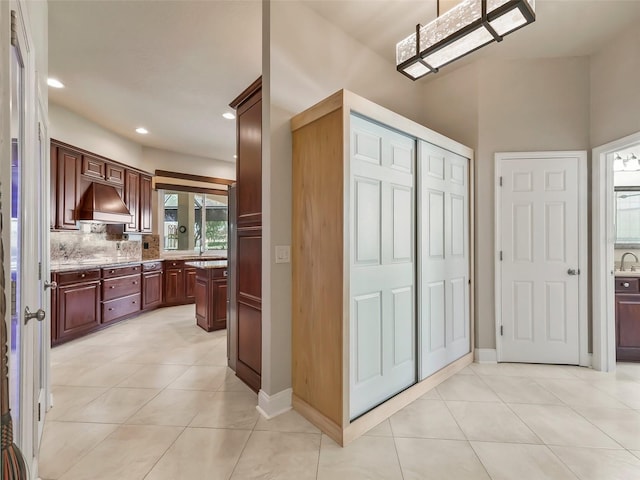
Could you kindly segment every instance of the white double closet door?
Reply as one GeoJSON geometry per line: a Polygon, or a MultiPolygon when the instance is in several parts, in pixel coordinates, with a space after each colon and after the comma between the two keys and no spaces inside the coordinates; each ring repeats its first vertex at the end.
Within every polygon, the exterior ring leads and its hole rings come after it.
{"type": "MultiPolygon", "coordinates": [[[[431,218],[435,208],[429,202],[432,197],[416,193],[416,139],[357,116],[351,115],[349,226],[349,252],[350,258],[349,293],[350,419],[358,417],[428,375],[469,351],[469,327],[468,284],[461,289],[460,282],[468,282],[468,230],[458,231],[459,221],[444,220],[444,216],[461,215],[468,221],[467,194],[460,191],[467,187],[467,160],[449,153],[442,157],[443,178],[430,188],[442,191],[442,211],[438,221],[431,218]],[[426,258],[418,253],[438,236],[442,238],[441,254],[435,259],[436,246],[430,247],[434,253],[426,258]],[[466,276],[447,269],[463,263],[457,256],[460,244],[467,263],[466,276]],[[416,278],[428,280],[433,287],[426,290],[417,283],[416,278]],[[435,285],[439,274],[442,286],[437,297],[435,285]],[[457,210],[460,196],[463,200],[462,213],[457,210]],[[445,254],[453,256],[449,263],[443,260],[445,254]],[[436,306],[424,305],[425,300],[436,302],[436,306]],[[463,185],[454,184],[463,175],[463,185]],[[425,218],[424,208],[432,209],[425,218]],[[466,326],[461,324],[462,316],[466,317],[466,326]],[[426,217],[428,229],[421,225],[426,217]],[[450,299],[444,298],[449,292],[454,296],[450,299]],[[429,234],[432,228],[441,232],[429,234]],[[437,322],[435,326],[424,322],[437,322]],[[466,337],[466,352],[463,346],[466,337]]],[[[420,163],[429,143],[420,141],[420,163]]],[[[437,161],[433,159],[431,168],[423,169],[433,177],[437,161]]]]}

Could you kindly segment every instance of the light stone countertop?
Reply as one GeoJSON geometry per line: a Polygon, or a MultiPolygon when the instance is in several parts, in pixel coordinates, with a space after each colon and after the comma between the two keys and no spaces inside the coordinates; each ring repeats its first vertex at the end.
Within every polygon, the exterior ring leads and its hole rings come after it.
{"type": "Polygon", "coordinates": [[[203,261],[191,261],[185,262],[185,265],[204,269],[223,268],[227,268],[227,260],[207,260],[203,261]]]}

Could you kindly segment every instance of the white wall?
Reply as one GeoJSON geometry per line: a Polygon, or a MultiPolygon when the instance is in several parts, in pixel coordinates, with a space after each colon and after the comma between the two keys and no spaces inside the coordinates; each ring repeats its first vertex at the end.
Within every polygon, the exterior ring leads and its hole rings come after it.
{"type": "Polygon", "coordinates": [[[591,146],[595,147],[624,137],[628,135],[640,132],[640,29],[637,25],[633,25],[603,47],[601,51],[591,57],[590,73],[591,89],[591,110],[590,114],[591,122],[591,146]]]}
{"type": "Polygon", "coordinates": [[[136,168],[143,168],[142,151],[142,146],[118,135],[57,104],[50,103],[49,108],[50,130],[50,138],[55,139],[89,151],[136,168]]]}
{"type": "Polygon", "coordinates": [[[142,147],[142,153],[141,168],[152,173],[156,170],[164,170],[203,176],[207,176],[231,180],[235,180],[236,176],[236,163],[209,158],[190,155],[148,147],[142,147]]]}
{"type": "Polygon", "coordinates": [[[438,74],[443,76],[424,84],[423,121],[425,125],[472,147],[476,156],[475,180],[476,304],[476,347],[481,348],[495,348],[494,263],[494,153],[506,151],[566,150],[585,150],[589,148],[589,60],[584,58],[569,58],[518,60],[488,60],[477,62],[475,66],[463,68],[447,74],[446,70],[438,74]]]}

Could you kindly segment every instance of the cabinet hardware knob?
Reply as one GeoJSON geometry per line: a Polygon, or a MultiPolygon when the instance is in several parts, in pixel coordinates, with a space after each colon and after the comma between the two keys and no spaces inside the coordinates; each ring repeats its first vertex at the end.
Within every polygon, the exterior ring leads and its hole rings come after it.
{"type": "Polygon", "coordinates": [[[108,307],[108,311],[112,311],[114,309],[110,307],[109,309],[108,307]]]}
{"type": "Polygon", "coordinates": [[[133,300],[132,304],[136,304],[138,302],[134,301],[133,300]]]}
{"type": "Polygon", "coordinates": [[[84,274],[81,274],[81,278],[85,278],[86,274],[82,273],[84,274]]]}
{"type": "Polygon", "coordinates": [[[115,270],[110,270],[111,275],[112,274],[115,273],[115,270]]]}
{"type": "Polygon", "coordinates": [[[58,285],[56,281],[51,281],[53,282],[45,282],[44,285],[44,289],[51,288],[49,289],[53,290],[57,289],[58,285]]]}
{"type": "Polygon", "coordinates": [[[630,283],[629,282],[626,282],[622,283],[622,285],[624,288],[628,288],[630,285],[630,283]]]}
{"type": "Polygon", "coordinates": [[[136,281],[134,281],[133,284],[136,285],[139,283],[136,281]]]}
{"type": "Polygon", "coordinates": [[[109,289],[113,289],[116,287],[113,285],[109,287],[111,288],[109,289]]]}

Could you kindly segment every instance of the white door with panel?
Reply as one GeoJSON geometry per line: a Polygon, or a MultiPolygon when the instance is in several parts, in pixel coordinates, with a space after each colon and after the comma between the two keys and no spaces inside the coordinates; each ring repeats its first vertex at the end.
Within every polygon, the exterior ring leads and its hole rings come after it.
{"type": "Polygon", "coordinates": [[[581,294],[580,272],[581,262],[581,250],[580,231],[585,231],[581,221],[580,202],[580,163],[586,161],[586,155],[566,155],[551,152],[534,155],[511,157],[507,154],[496,154],[496,167],[499,178],[496,197],[497,247],[497,329],[499,361],[560,364],[580,364],[580,332],[581,302],[585,301],[586,290],[581,294]]]}
{"type": "Polygon", "coordinates": [[[463,157],[421,140],[419,146],[418,168],[420,181],[418,193],[419,217],[419,269],[418,280],[420,287],[419,320],[420,344],[420,379],[423,379],[470,352],[470,296],[469,229],[469,160],[463,157]]]}
{"type": "Polygon", "coordinates": [[[414,195],[415,139],[401,134],[352,114],[351,120],[350,185],[350,332],[350,419],[357,417],[416,382],[415,262],[415,206],[414,195]]]}

